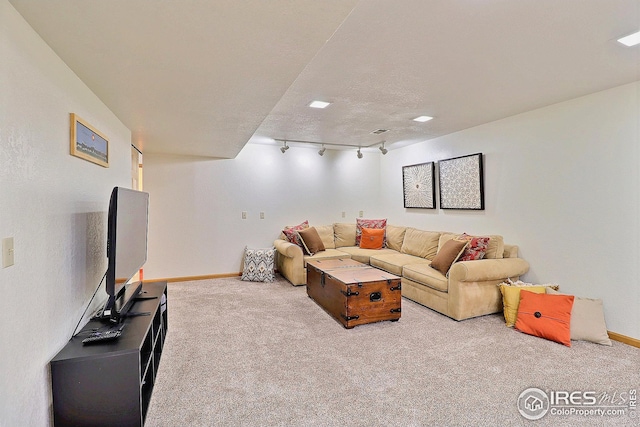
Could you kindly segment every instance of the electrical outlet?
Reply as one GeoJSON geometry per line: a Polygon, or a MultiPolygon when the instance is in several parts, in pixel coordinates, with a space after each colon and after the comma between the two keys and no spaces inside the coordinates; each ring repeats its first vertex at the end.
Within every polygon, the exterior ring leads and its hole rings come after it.
{"type": "Polygon", "coordinates": [[[243,220],[246,220],[247,218],[247,213],[246,211],[242,211],[241,216],[243,220]]]}
{"type": "Polygon", "coordinates": [[[264,212],[260,212],[260,219],[264,219],[265,218],[265,214],[264,212]]]}
{"type": "Polygon", "coordinates": [[[14,242],[13,237],[9,237],[2,240],[2,267],[5,268],[14,265],[14,242]]]}
{"type": "Polygon", "coordinates": [[[362,218],[363,216],[363,212],[361,209],[359,212],[359,217],[362,218]]]}
{"type": "Polygon", "coordinates": [[[344,211],[342,211],[342,218],[345,218],[346,216],[346,212],[344,211]]]}

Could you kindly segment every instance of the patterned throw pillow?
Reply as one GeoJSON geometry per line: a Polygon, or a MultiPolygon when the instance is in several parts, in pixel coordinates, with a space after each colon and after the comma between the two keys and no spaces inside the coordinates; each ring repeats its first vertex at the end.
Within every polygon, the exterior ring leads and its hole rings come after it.
{"type": "Polygon", "coordinates": [[[458,240],[465,240],[469,242],[462,255],[457,261],[465,261],[478,260],[483,259],[487,251],[490,239],[490,237],[481,237],[471,236],[465,233],[457,237],[458,240]]]}
{"type": "Polygon", "coordinates": [[[305,229],[309,227],[308,219],[303,222],[295,226],[287,227],[283,228],[283,233],[289,242],[297,245],[303,248],[303,244],[297,231],[305,229]]]}
{"type": "Polygon", "coordinates": [[[250,249],[245,247],[244,265],[241,280],[245,281],[262,282],[273,282],[275,279],[274,267],[275,253],[276,252],[275,248],[257,249],[250,249]]]}
{"type": "MultiPolygon", "coordinates": [[[[356,218],[356,246],[360,246],[360,242],[362,234],[362,228],[377,229],[385,229],[387,221],[386,219],[364,219],[356,218]]],[[[386,245],[386,237],[384,240],[383,247],[386,245]]]]}

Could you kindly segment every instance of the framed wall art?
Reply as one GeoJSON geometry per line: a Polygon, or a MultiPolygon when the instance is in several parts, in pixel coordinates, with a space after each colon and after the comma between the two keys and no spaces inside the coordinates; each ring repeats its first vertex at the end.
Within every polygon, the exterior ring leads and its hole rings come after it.
{"type": "Polygon", "coordinates": [[[482,152],[470,155],[438,161],[439,177],[440,207],[444,209],[484,210],[483,166],[482,152]]]}
{"type": "Polygon", "coordinates": [[[435,192],[435,186],[434,171],[435,167],[433,162],[404,166],[402,167],[403,180],[404,208],[417,208],[436,209],[435,192]]]}
{"type": "Polygon", "coordinates": [[[108,168],[109,166],[109,142],[106,136],[75,114],[71,112],[71,123],[70,154],[102,166],[108,168]]]}

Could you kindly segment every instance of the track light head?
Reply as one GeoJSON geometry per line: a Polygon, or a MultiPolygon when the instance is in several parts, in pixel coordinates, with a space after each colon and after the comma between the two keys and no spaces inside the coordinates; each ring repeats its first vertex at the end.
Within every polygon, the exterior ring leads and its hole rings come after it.
{"type": "Polygon", "coordinates": [[[323,156],[325,151],[326,151],[326,146],[325,148],[323,144],[321,148],[318,152],[319,155],[322,156],[323,156]]]}
{"type": "Polygon", "coordinates": [[[379,149],[383,155],[385,155],[389,152],[388,151],[384,146],[380,146],[379,149]]]}
{"type": "Polygon", "coordinates": [[[363,155],[360,148],[358,148],[357,152],[357,156],[360,160],[363,156],[363,155]]]}
{"type": "Polygon", "coordinates": [[[286,142],[287,141],[283,141],[283,145],[280,149],[280,151],[284,154],[289,148],[289,147],[286,142]]]}

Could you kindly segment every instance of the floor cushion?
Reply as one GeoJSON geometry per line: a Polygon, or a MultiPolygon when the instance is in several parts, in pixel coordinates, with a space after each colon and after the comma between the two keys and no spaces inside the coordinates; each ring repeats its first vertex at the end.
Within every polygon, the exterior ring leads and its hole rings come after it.
{"type": "Polygon", "coordinates": [[[262,249],[251,249],[245,246],[244,265],[241,280],[245,281],[262,282],[271,282],[275,281],[274,265],[276,249],[274,247],[262,249]]]}

